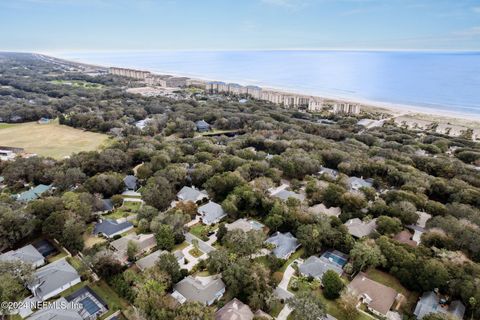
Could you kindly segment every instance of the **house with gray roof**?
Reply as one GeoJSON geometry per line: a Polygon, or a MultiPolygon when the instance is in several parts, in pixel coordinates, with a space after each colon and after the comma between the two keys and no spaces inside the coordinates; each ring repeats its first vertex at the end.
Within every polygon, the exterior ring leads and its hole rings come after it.
{"type": "Polygon", "coordinates": [[[209,201],[209,202],[199,207],[197,211],[201,217],[202,224],[203,223],[207,225],[211,225],[217,223],[223,218],[227,215],[224,211],[221,205],[211,201],[209,201]]]}
{"type": "Polygon", "coordinates": [[[193,187],[184,186],[177,194],[177,199],[180,201],[191,201],[195,203],[199,202],[205,199],[208,199],[208,195],[206,191],[202,190],[198,190],[197,188],[193,187]]]}
{"type": "Polygon", "coordinates": [[[374,219],[367,221],[363,221],[358,218],[354,218],[349,220],[344,223],[348,230],[351,235],[357,238],[361,238],[367,236],[369,236],[372,232],[376,230],[376,219],[374,219]]]}
{"type": "Polygon", "coordinates": [[[124,183],[127,190],[137,191],[137,186],[138,180],[135,176],[131,175],[127,175],[123,180],[124,183]]]}
{"type": "Polygon", "coordinates": [[[40,309],[31,315],[27,320],[84,320],[84,318],[80,315],[79,310],[76,310],[73,305],[68,303],[65,298],[61,298],[52,303],[54,303],[60,307],[56,307],[44,308],[40,309]]]}
{"type": "Polygon", "coordinates": [[[457,319],[463,319],[465,312],[465,305],[461,301],[457,300],[453,301],[449,303],[444,299],[442,299],[436,292],[431,291],[424,293],[418,302],[415,309],[414,314],[418,319],[423,319],[427,315],[431,313],[441,313],[453,317],[457,319]]]}
{"type": "Polygon", "coordinates": [[[98,212],[105,213],[110,212],[114,210],[114,205],[112,200],[110,199],[96,199],[95,203],[95,207],[98,212]]]}
{"type": "Polygon", "coordinates": [[[362,188],[366,188],[373,187],[373,179],[369,178],[367,179],[363,179],[363,177],[359,178],[360,177],[349,177],[348,180],[348,184],[350,188],[350,190],[358,190],[362,188]]]}
{"type": "Polygon", "coordinates": [[[108,238],[111,238],[115,236],[123,233],[130,230],[134,227],[132,223],[128,221],[122,222],[120,223],[114,220],[102,219],[96,223],[94,228],[93,235],[102,235],[108,238]]]}
{"type": "Polygon", "coordinates": [[[277,258],[284,259],[288,259],[292,253],[294,253],[300,245],[297,239],[289,232],[285,233],[280,233],[278,231],[265,241],[267,243],[272,244],[276,247],[272,251],[277,258]]]}
{"type": "Polygon", "coordinates": [[[210,126],[204,119],[200,120],[195,123],[197,131],[200,132],[206,132],[210,131],[211,127],[210,126]]]}
{"type": "Polygon", "coordinates": [[[311,256],[305,262],[299,266],[299,272],[303,275],[309,277],[313,277],[321,281],[323,274],[329,270],[336,272],[340,276],[343,272],[343,268],[336,263],[323,256],[319,257],[311,256]]]}
{"type": "Polygon", "coordinates": [[[294,198],[302,202],[305,200],[305,195],[288,190],[289,186],[288,184],[282,184],[282,185],[276,188],[270,188],[269,191],[270,195],[283,201],[287,201],[290,198],[294,198]]]}
{"type": "Polygon", "coordinates": [[[141,255],[148,252],[154,248],[157,244],[156,239],[154,234],[139,234],[131,233],[127,235],[116,240],[111,242],[110,245],[114,251],[114,255],[117,259],[119,261],[123,263],[127,262],[128,256],[127,252],[128,250],[128,244],[131,242],[136,246],[137,250],[137,256],[141,255]]]}
{"type": "Polygon", "coordinates": [[[215,313],[215,320],[252,320],[255,316],[248,305],[245,304],[241,301],[235,298],[226,304],[215,313]]]}
{"type": "Polygon", "coordinates": [[[320,169],[321,170],[317,173],[320,175],[325,175],[330,177],[334,179],[339,175],[339,172],[336,170],[321,166],[320,169]]]}
{"type": "Polygon", "coordinates": [[[35,269],[45,264],[45,260],[44,257],[33,245],[29,244],[29,245],[23,247],[16,250],[12,250],[4,253],[0,255],[0,261],[20,261],[24,263],[31,264],[35,269]]]}
{"type": "Polygon", "coordinates": [[[37,199],[41,197],[45,192],[49,191],[52,187],[51,185],[47,185],[41,184],[34,187],[29,190],[16,195],[16,199],[17,201],[26,202],[32,201],[37,199]]]}
{"type": "Polygon", "coordinates": [[[331,217],[339,217],[341,213],[341,208],[339,207],[332,207],[328,208],[322,203],[314,205],[308,208],[308,212],[312,214],[313,215],[318,216],[323,214],[328,216],[331,217]]]}
{"type": "Polygon", "coordinates": [[[61,259],[40,268],[34,272],[32,282],[28,284],[28,287],[34,296],[43,301],[47,300],[73,286],[81,281],[80,276],[74,267],[69,264],[65,259],[61,259]]]}
{"type": "Polygon", "coordinates": [[[198,302],[204,305],[210,306],[216,301],[222,298],[223,294],[225,293],[226,287],[220,276],[203,277],[196,277],[188,276],[175,285],[172,295],[178,302],[182,304],[188,301],[198,302]]]}
{"type": "MultiPolygon", "coordinates": [[[[162,250],[158,250],[136,261],[135,263],[139,269],[143,271],[152,267],[153,267],[158,260],[161,255],[168,253],[168,251],[162,250]]],[[[183,265],[184,259],[184,254],[179,250],[173,253],[179,264],[179,265],[183,265]]]]}
{"type": "Polygon", "coordinates": [[[234,230],[241,230],[245,232],[248,232],[253,230],[260,231],[265,227],[263,224],[257,221],[244,218],[241,218],[229,224],[224,225],[229,231],[234,230]]]}

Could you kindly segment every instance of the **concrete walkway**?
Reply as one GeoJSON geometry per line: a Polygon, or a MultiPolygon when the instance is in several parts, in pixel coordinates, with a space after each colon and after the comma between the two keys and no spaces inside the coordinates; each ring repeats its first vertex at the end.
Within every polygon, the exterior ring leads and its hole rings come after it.
{"type": "Polygon", "coordinates": [[[293,310],[287,305],[285,305],[276,318],[278,320],[287,320],[288,317],[293,310]]]}
{"type": "Polygon", "coordinates": [[[189,262],[180,266],[183,269],[187,269],[188,271],[192,270],[192,269],[199,261],[207,258],[207,254],[204,253],[203,255],[199,257],[195,257],[190,254],[189,251],[193,249],[194,249],[194,245],[190,244],[182,250],[185,259],[189,262]]]}

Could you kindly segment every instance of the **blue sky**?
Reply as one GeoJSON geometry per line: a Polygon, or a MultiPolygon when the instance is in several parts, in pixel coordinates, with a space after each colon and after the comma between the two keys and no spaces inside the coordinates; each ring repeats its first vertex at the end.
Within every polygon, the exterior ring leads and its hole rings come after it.
{"type": "Polygon", "coordinates": [[[200,50],[261,49],[319,49],[456,50],[480,50],[480,0],[130,0],[0,0],[0,50],[14,50],[43,52],[115,50],[167,50],[171,49],[200,50]]]}

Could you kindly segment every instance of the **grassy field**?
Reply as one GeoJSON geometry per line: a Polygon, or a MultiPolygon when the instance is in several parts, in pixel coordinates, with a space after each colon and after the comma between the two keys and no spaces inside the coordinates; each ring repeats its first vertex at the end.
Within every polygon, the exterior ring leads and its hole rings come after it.
{"type": "Polygon", "coordinates": [[[15,124],[0,125],[0,145],[12,147],[19,147],[24,148],[26,152],[33,153],[44,156],[60,159],[75,153],[83,151],[92,151],[107,143],[108,136],[104,134],[89,132],[62,125],[59,125],[57,121],[53,121],[49,124],[38,124],[34,122],[15,124]]]}
{"type": "Polygon", "coordinates": [[[62,85],[67,85],[75,87],[82,87],[88,89],[100,89],[104,87],[104,85],[96,83],[89,82],[80,80],[54,80],[50,83],[62,85]]]}

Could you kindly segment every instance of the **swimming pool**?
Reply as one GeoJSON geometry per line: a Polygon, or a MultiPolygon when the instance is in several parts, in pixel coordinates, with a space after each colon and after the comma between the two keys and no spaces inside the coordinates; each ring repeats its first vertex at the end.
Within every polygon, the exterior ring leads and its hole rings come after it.
{"type": "Polygon", "coordinates": [[[80,302],[83,306],[84,309],[91,315],[93,315],[97,313],[100,309],[100,308],[91,298],[87,297],[80,301],[80,302]]]}
{"type": "Polygon", "coordinates": [[[347,263],[347,258],[341,256],[334,253],[330,251],[326,251],[322,256],[342,267],[347,263]]]}

